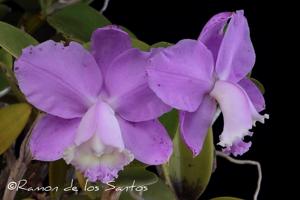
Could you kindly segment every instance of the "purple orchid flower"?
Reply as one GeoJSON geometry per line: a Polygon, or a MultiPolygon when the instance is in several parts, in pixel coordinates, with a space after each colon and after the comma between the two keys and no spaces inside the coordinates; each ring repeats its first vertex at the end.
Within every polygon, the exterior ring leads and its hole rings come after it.
{"type": "Polygon", "coordinates": [[[186,144],[192,151],[194,156],[198,155],[201,150],[208,129],[212,124],[213,119],[216,113],[218,103],[223,114],[224,122],[224,128],[218,144],[225,148],[222,150],[227,153],[231,153],[236,156],[245,153],[251,147],[251,142],[243,142],[244,136],[253,134],[249,131],[256,121],[264,122],[268,115],[260,115],[258,112],[262,111],[265,107],[264,99],[258,88],[247,78],[247,74],[251,71],[255,62],[255,53],[250,38],[248,23],[241,10],[235,13],[221,13],[213,17],[206,25],[200,35],[198,41],[189,39],[181,40],[175,45],[159,51],[154,52],[147,70],[150,88],[167,104],[180,110],[180,129],[181,135],[186,144]]]}
{"type": "Polygon", "coordinates": [[[152,165],[162,164],[168,160],[172,151],[172,143],[166,131],[156,118],[171,109],[163,103],[148,86],[145,68],[149,54],[131,47],[131,40],[127,33],[113,26],[103,28],[97,29],[93,34],[91,39],[92,53],[88,52],[78,43],[72,42],[67,46],[51,41],[47,41],[34,47],[25,48],[20,58],[15,62],[15,73],[20,87],[29,102],[46,113],[34,128],[30,143],[30,148],[35,160],[52,161],[64,158],[66,162],[74,165],[76,169],[81,171],[91,181],[99,180],[105,183],[113,180],[121,169],[135,158],[144,163],[152,165]]]}

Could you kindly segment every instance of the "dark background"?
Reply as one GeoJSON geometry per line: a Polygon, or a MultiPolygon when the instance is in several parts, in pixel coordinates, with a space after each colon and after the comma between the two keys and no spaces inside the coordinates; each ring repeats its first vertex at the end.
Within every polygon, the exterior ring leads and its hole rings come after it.
{"type": "MultiPolygon", "coordinates": [[[[261,163],[263,172],[263,180],[259,199],[281,199],[283,183],[279,180],[282,175],[282,170],[276,168],[286,159],[279,159],[285,139],[276,137],[279,130],[275,127],[278,114],[274,107],[275,103],[279,100],[275,96],[275,73],[274,69],[278,63],[276,63],[275,46],[278,45],[277,39],[274,33],[279,24],[275,25],[274,21],[278,19],[278,14],[273,16],[272,4],[268,4],[264,1],[242,0],[196,0],[192,1],[152,0],[141,0],[137,1],[129,0],[111,0],[107,9],[103,14],[107,17],[115,24],[124,26],[133,32],[141,40],[149,44],[164,41],[175,43],[180,40],[186,38],[196,39],[204,25],[214,14],[225,11],[234,11],[240,9],[244,9],[250,28],[252,41],[256,51],[257,59],[252,76],[261,82],[265,87],[266,91],[265,96],[267,108],[266,112],[271,115],[264,125],[259,124],[254,130],[254,135],[252,138],[253,145],[250,151],[239,158],[256,160],[261,163]],[[277,139],[282,140],[279,144],[277,139]]],[[[255,166],[241,165],[234,165],[225,160],[219,158],[217,163],[218,167],[213,175],[208,187],[201,199],[207,199],[219,196],[233,196],[248,199],[252,199],[256,187],[257,173],[255,166]]],[[[100,10],[103,1],[96,1],[91,5],[100,10]]],[[[215,130],[216,142],[218,136],[221,132],[220,126],[217,126],[215,130]]],[[[286,194],[283,199],[288,199],[286,194]]],[[[218,123],[222,123],[221,119],[218,123]]]]}

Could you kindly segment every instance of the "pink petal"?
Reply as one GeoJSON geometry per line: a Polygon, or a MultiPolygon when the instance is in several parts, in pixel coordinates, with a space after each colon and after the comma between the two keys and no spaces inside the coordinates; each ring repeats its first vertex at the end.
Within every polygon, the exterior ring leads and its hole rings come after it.
{"type": "Polygon", "coordinates": [[[147,164],[153,165],[157,165],[162,164],[168,161],[171,155],[172,151],[172,142],[168,134],[165,129],[157,120],[153,120],[144,122],[129,122],[125,120],[118,116],[119,123],[121,127],[122,133],[126,148],[131,151],[134,155],[135,159],[136,159],[147,164]]]}
{"type": "Polygon", "coordinates": [[[220,47],[217,61],[216,62],[216,71],[218,75],[220,80],[228,80],[235,83],[239,81],[247,75],[251,70],[254,65],[255,61],[255,54],[253,46],[251,41],[250,36],[249,28],[247,20],[244,16],[243,11],[237,11],[232,17],[229,23],[220,47]]]}
{"type": "Polygon", "coordinates": [[[223,152],[229,155],[232,154],[235,156],[242,155],[247,152],[250,148],[252,144],[252,142],[245,142],[242,140],[237,140],[232,146],[228,147],[227,146],[224,150],[223,148],[223,152]]]}
{"type": "Polygon", "coordinates": [[[200,152],[207,134],[208,128],[212,125],[212,121],[214,117],[216,110],[216,104],[215,100],[211,97],[207,95],[203,100],[199,108],[194,112],[181,112],[180,119],[180,123],[181,135],[184,141],[192,152],[194,156],[197,156],[200,152]]]}
{"type": "Polygon", "coordinates": [[[49,115],[44,115],[39,121],[33,130],[32,135],[30,139],[30,149],[32,153],[34,159],[38,160],[47,161],[53,161],[62,158],[64,150],[73,144],[74,139],[77,127],[78,127],[80,120],[79,118],[75,119],[64,119],[57,117],[49,115]]]}
{"type": "Polygon", "coordinates": [[[95,102],[101,88],[102,82],[102,75],[94,59],[79,43],[71,42],[69,46],[65,47],[61,44],[53,41],[47,41],[34,47],[29,47],[23,50],[23,52],[19,59],[15,62],[15,72],[20,88],[27,98],[28,101],[41,110],[53,115],[68,119],[71,118],[80,117],[85,113],[89,106],[95,102]]]}
{"type": "Polygon", "coordinates": [[[119,54],[132,47],[131,42],[131,40],[128,34],[120,29],[113,25],[110,25],[103,28],[99,28],[92,34],[91,41],[91,45],[92,53],[94,56],[100,68],[104,75],[105,75],[106,71],[110,65],[111,63],[119,54]]]}
{"type": "Polygon", "coordinates": [[[232,15],[232,12],[223,12],[213,16],[207,23],[202,30],[202,31],[198,39],[206,45],[208,49],[210,49],[214,57],[214,59],[216,62],[221,42],[222,42],[223,39],[225,30],[224,29],[227,22],[232,15]]]}
{"type": "Polygon", "coordinates": [[[265,109],[265,102],[264,98],[262,94],[258,88],[250,79],[246,78],[245,78],[238,82],[238,83],[245,91],[249,97],[254,106],[258,112],[259,112],[265,109]]]}
{"type": "Polygon", "coordinates": [[[147,69],[150,87],[162,101],[171,106],[178,109],[191,112],[195,111],[201,103],[203,96],[210,91],[212,86],[213,60],[212,54],[210,52],[202,43],[192,40],[182,40],[175,45],[158,52],[156,52],[150,60],[150,65],[147,69]]]}
{"type": "Polygon", "coordinates": [[[137,49],[131,49],[121,54],[118,58],[116,58],[107,71],[105,78],[105,84],[108,95],[108,100],[114,108],[116,112],[124,118],[130,121],[143,121],[150,120],[156,118],[169,111],[171,108],[162,102],[148,86],[147,77],[145,69],[147,62],[149,54],[142,52],[137,49]]]}

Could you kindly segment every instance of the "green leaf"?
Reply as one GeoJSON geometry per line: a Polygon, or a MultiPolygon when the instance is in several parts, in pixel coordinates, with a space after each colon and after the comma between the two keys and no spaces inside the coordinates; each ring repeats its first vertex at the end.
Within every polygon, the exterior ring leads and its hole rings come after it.
{"type": "Polygon", "coordinates": [[[160,199],[165,200],[176,200],[176,196],[175,195],[167,185],[160,179],[159,178],[158,182],[152,185],[148,186],[148,190],[142,193],[144,194],[142,195],[144,200],[156,200],[160,199]]]}
{"type": "Polygon", "coordinates": [[[217,197],[210,200],[244,200],[239,198],[234,197],[217,197]]]}
{"type": "Polygon", "coordinates": [[[144,42],[138,39],[134,38],[130,39],[132,40],[132,43],[133,47],[137,48],[143,51],[147,51],[150,50],[150,46],[144,42]]]}
{"type": "MultiPolygon", "coordinates": [[[[157,179],[159,180],[155,183],[151,185],[145,186],[147,190],[142,192],[142,197],[141,195],[140,199],[147,200],[176,200],[176,196],[175,195],[171,190],[164,182],[163,180],[159,179],[157,179]]],[[[134,191],[125,191],[127,190],[123,191],[120,197],[120,200],[135,200],[130,193],[133,192],[138,196],[139,195],[137,191],[133,190],[134,191]]]]}
{"type": "Polygon", "coordinates": [[[18,57],[21,53],[23,48],[24,48],[30,45],[35,45],[39,43],[32,37],[28,34],[17,28],[11,25],[4,22],[0,22],[0,46],[4,49],[9,53],[15,57],[18,57]]]}
{"type": "Polygon", "coordinates": [[[58,191],[53,191],[49,194],[51,194],[51,199],[60,199],[61,194],[63,193],[63,189],[66,183],[66,176],[68,168],[68,166],[63,159],[58,160],[53,162],[50,162],[49,167],[49,183],[52,188],[57,187],[58,187],[58,191]]]}
{"type": "Polygon", "coordinates": [[[167,47],[172,45],[174,44],[167,42],[162,42],[164,41],[160,42],[159,42],[151,45],[152,48],[167,47]]]}
{"type": "Polygon", "coordinates": [[[50,16],[47,19],[50,25],[54,27],[57,31],[62,33],[67,38],[81,42],[88,42],[93,31],[98,28],[107,25],[111,24],[109,20],[103,16],[100,12],[87,5],[87,4],[80,3],[68,6],[54,13],[50,16]]]}
{"type": "Polygon", "coordinates": [[[7,15],[11,10],[11,8],[3,4],[0,4],[0,19],[1,19],[7,15]]]}
{"type": "Polygon", "coordinates": [[[4,71],[6,71],[6,79],[8,82],[15,96],[21,102],[26,102],[24,95],[21,92],[18,87],[16,83],[16,78],[15,78],[13,70],[12,71],[13,60],[12,56],[3,49],[0,49],[0,67],[4,68],[4,71]]]}
{"type": "Polygon", "coordinates": [[[0,49],[0,67],[3,67],[9,70],[13,69],[12,68],[13,62],[12,56],[5,51],[4,49],[0,49]]]}
{"type": "Polygon", "coordinates": [[[1,69],[0,71],[0,92],[5,89],[9,86],[9,84],[4,73],[1,72],[1,69]]]}
{"type": "Polygon", "coordinates": [[[18,104],[16,104],[5,107],[0,109],[0,155],[10,147],[19,135],[25,126],[28,120],[31,113],[31,108],[28,104],[22,103],[18,104]]]}
{"type": "Polygon", "coordinates": [[[254,83],[258,88],[261,92],[263,95],[265,93],[265,89],[262,83],[257,80],[253,78],[251,78],[251,81],[254,82],[254,83]]]}
{"type": "Polygon", "coordinates": [[[178,111],[174,109],[173,110],[169,112],[164,114],[164,115],[159,118],[160,121],[164,126],[167,130],[171,138],[173,139],[177,130],[178,124],[179,122],[178,111]]]}
{"type": "Polygon", "coordinates": [[[179,132],[177,132],[173,141],[174,143],[174,149],[173,154],[168,165],[169,169],[170,178],[173,185],[180,200],[181,199],[188,199],[193,200],[198,198],[202,193],[205,189],[210,179],[213,167],[214,155],[214,148],[212,130],[210,127],[201,152],[197,157],[193,158],[192,152],[188,149],[181,139],[179,132]]]}
{"type": "Polygon", "coordinates": [[[120,172],[118,178],[113,185],[116,186],[131,186],[133,183],[133,181],[135,185],[150,185],[155,183],[158,181],[158,177],[153,173],[149,171],[142,167],[127,167],[122,171],[120,172]]]}

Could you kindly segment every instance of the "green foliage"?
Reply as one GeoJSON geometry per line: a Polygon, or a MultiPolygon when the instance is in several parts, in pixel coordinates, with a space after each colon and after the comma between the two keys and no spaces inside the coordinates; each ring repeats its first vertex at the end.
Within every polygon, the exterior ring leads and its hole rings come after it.
{"type": "Polygon", "coordinates": [[[28,120],[31,113],[31,108],[28,104],[22,103],[18,104],[16,104],[5,107],[0,109],[0,155],[10,147],[14,142],[21,132],[25,126],[28,120]]]}
{"type": "Polygon", "coordinates": [[[49,24],[59,32],[61,33],[67,38],[71,40],[75,40],[81,42],[88,42],[93,31],[98,28],[111,24],[110,21],[97,11],[88,5],[81,3],[69,6],[57,11],[47,18],[49,24]]]}
{"type": "Polygon", "coordinates": [[[33,38],[33,37],[19,29],[9,24],[2,22],[0,22],[0,46],[13,56],[17,58],[21,53],[23,48],[24,48],[30,45],[35,45],[39,43],[33,38]]]}

